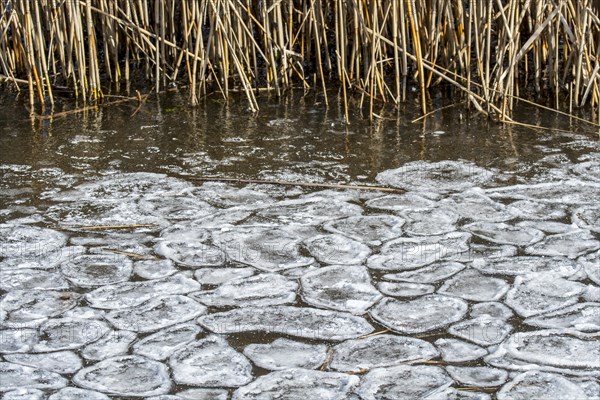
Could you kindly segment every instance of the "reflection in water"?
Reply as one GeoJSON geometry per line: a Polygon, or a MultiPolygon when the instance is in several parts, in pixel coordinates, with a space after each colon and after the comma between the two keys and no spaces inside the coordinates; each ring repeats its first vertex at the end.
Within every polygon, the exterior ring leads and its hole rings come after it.
{"type": "MultiPolygon", "coordinates": [[[[457,398],[465,385],[534,398],[552,384],[567,398],[597,398],[599,313],[600,145],[590,130],[536,110],[524,110],[521,120],[577,130],[568,134],[508,125],[502,126],[447,108],[419,123],[410,122],[419,112],[408,105],[398,116],[383,109],[372,126],[357,114],[346,128],[341,105],[333,102],[326,111],[315,97],[291,96],[276,102],[264,98],[260,114],[250,114],[241,102],[211,102],[202,108],[188,108],[185,100],[173,94],[156,102],[150,102],[132,117],[133,107],[125,104],[90,113],[34,122],[15,104],[0,96],[0,118],[9,122],[0,127],[0,269],[3,278],[0,287],[0,392],[33,395],[56,393],[68,397],[105,398],[103,394],[145,396],[176,394],[195,398],[252,399],[259,393],[277,395],[301,394],[318,386],[331,398],[376,398],[382,388],[398,395],[407,387],[444,398],[457,398]],[[250,179],[393,186],[398,193],[276,185],[205,182],[188,179],[207,175],[250,179]]],[[[491,398],[480,389],[473,398],[491,398]]]]}
{"type": "Polygon", "coordinates": [[[551,155],[555,160],[560,154],[568,162],[598,145],[592,128],[545,111],[525,107],[518,119],[524,122],[580,132],[568,134],[493,123],[477,116],[469,117],[459,107],[450,107],[416,123],[411,123],[419,114],[418,109],[407,103],[399,112],[383,110],[372,126],[358,114],[351,116],[351,124],[346,128],[343,122],[343,107],[333,100],[327,110],[317,97],[294,94],[278,101],[264,98],[260,113],[255,115],[246,110],[243,99],[228,102],[212,101],[201,108],[189,108],[183,96],[172,94],[158,102],[150,100],[131,118],[136,105],[117,105],[94,112],[67,115],[53,120],[30,120],[25,110],[6,96],[0,97],[0,120],[4,121],[0,138],[1,162],[58,167],[67,172],[85,172],[109,169],[155,171],[199,175],[216,175],[257,178],[274,177],[303,180],[336,182],[371,181],[378,172],[415,160],[437,161],[447,159],[470,160],[481,166],[491,166],[526,174],[539,167],[530,164],[551,155]]]}

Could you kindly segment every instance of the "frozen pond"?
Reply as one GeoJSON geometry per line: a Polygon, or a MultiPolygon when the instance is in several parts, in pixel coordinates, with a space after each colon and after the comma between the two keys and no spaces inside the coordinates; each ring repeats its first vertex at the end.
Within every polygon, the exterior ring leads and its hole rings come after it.
{"type": "Polygon", "coordinates": [[[501,127],[466,127],[444,114],[435,117],[437,136],[430,136],[431,127],[396,137],[399,127],[383,125],[370,130],[360,121],[346,134],[338,116],[319,115],[318,107],[304,105],[304,117],[281,105],[270,110],[272,116],[254,120],[226,114],[237,110],[212,105],[213,116],[186,115],[174,105],[155,105],[158,115],[149,113],[124,125],[126,110],[114,110],[111,117],[70,117],[29,130],[15,115],[15,133],[2,127],[0,167],[0,394],[3,399],[101,399],[131,397],[155,399],[527,399],[531,398],[600,399],[600,144],[594,136],[581,134],[541,133],[532,139],[523,131],[507,132],[501,127]],[[203,182],[193,178],[215,175],[250,179],[329,183],[330,189],[261,183],[203,182]],[[338,189],[336,183],[373,186],[372,190],[338,189]],[[214,125],[223,132],[209,135],[214,125]]]}

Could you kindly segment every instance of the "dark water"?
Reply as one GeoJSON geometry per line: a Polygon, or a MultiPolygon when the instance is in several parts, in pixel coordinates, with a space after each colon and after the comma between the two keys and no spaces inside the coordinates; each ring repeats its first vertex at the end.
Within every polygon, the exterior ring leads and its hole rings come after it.
{"type": "MultiPolygon", "coordinates": [[[[457,106],[444,108],[423,120],[412,122],[420,116],[417,104],[404,104],[398,111],[388,107],[376,111],[379,116],[371,125],[366,114],[352,113],[349,127],[345,125],[343,106],[332,92],[329,107],[325,107],[322,97],[295,93],[281,99],[261,98],[261,112],[255,115],[247,110],[243,99],[233,98],[228,102],[213,99],[197,109],[188,108],[185,95],[171,93],[159,99],[151,98],[136,112],[137,104],[124,103],[85,113],[69,114],[48,119],[30,118],[23,104],[8,94],[0,95],[0,210],[0,222],[12,225],[63,228],[61,222],[98,225],[86,217],[96,214],[94,199],[70,212],[70,191],[79,184],[100,179],[110,181],[110,174],[154,172],[200,184],[192,178],[215,177],[334,184],[384,185],[375,179],[377,174],[416,161],[432,162],[455,160],[497,172],[492,186],[554,182],[576,178],[588,182],[584,172],[573,173],[579,164],[589,166],[592,197],[598,194],[600,147],[598,128],[580,121],[521,104],[514,117],[522,123],[542,126],[550,129],[498,124],[457,106]],[[63,207],[53,215],[51,211],[58,206],[63,207]]],[[[116,230],[98,233],[68,228],[69,245],[110,247],[121,239],[123,251],[153,257],[152,245],[160,229],[142,227],[124,232],[116,230]]],[[[288,334],[241,332],[224,334],[230,346],[241,352],[246,345],[268,343],[288,334]]],[[[307,188],[249,185],[252,190],[263,191],[279,201],[309,197],[312,190],[307,188]]],[[[582,390],[592,398],[597,388],[598,365],[577,376],[579,390],[562,381],[565,396],[582,390]]],[[[583,273],[573,279],[591,287],[577,302],[598,304],[597,286],[583,273]]],[[[371,214],[383,213],[367,206],[368,201],[384,194],[373,191],[352,197],[349,202],[371,214]]],[[[444,328],[411,335],[431,343],[450,336],[444,328]]],[[[528,333],[537,329],[522,323],[526,315],[515,315],[509,319],[510,330],[528,333]]],[[[576,206],[587,203],[584,198],[581,203],[556,205],[567,211],[552,220],[571,225],[571,213],[576,206]]],[[[77,286],[69,276],[69,289],[82,295],[91,291],[88,285],[77,286]]],[[[372,316],[366,316],[375,331],[382,331],[388,326],[372,316]]],[[[22,388],[41,389],[43,397],[58,389],[22,383],[22,388]]],[[[306,343],[332,345],[330,341],[305,336],[297,340],[306,343]]],[[[386,271],[370,270],[371,278],[377,283],[385,278],[386,271]]],[[[475,359],[465,363],[449,363],[455,366],[486,366],[485,362],[475,359]]],[[[598,239],[597,226],[583,238],[593,245],[598,239]]],[[[173,394],[195,386],[182,383],[163,393],[173,394]]],[[[0,254],[2,262],[10,263],[10,242],[0,254]]],[[[502,276],[505,287],[517,285],[515,276],[502,276]]],[[[262,376],[270,371],[253,364],[252,374],[262,376]]],[[[6,285],[0,292],[5,302],[14,294],[6,285]]],[[[236,308],[208,306],[208,314],[236,308]]],[[[254,216],[244,221],[260,225],[267,221],[254,216]]],[[[301,307],[312,307],[299,297],[291,304],[301,307]]],[[[286,277],[295,282],[304,271],[299,268],[297,277],[291,271],[286,277]]],[[[438,357],[424,365],[448,365],[438,357]]],[[[449,100],[440,100],[430,106],[437,108],[447,105],[449,100]]],[[[84,356],[84,367],[93,366],[96,361],[84,356]]],[[[491,244],[479,236],[473,243],[486,246],[491,244]]],[[[453,387],[481,386],[455,381],[453,387]]],[[[124,224],[149,222],[128,219],[124,213],[124,224]]],[[[488,392],[494,396],[500,385],[494,383],[488,392]]],[[[508,204],[515,200],[500,196],[499,203],[508,204]]],[[[129,281],[143,282],[139,274],[130,276],[129,281]]],[[[507,367],[513,379],[520,370],[507,367]]],[[[423,192],[437,192],[437,187],[424,187],[423,192]]],[[[436,201],[443,200],[448,193],[431,197],[436,201]]],[[[9,362],[12,351],[0,352],[9,362]]],[[[70,382],[74,371],[62,373],[70,382]]],[[[313,235],[326,232],[318,225],[313,235]]],[[[104,192],[98,191],[96,200],[101,201],[104,192]]],[[[370,398],[364,387],[359,395],[370,398]]],[[[340,190],[340,202],[348,200],[340,190]]],[[[232,184],[233,189],[242,188],[244,184],[232,184]]],[[[218,287],[203,284],[202,290],[218,287]]],[[[59,276],[58,269],[50,268],[51,273],[59,276]]],[[[90,302],[82,301],[78,306],[87,307],[90,302]]],[[[524,256],[524,245],[516,255],[524,256]]],[[[470,308],[479,301],[468,300],[470,308]]],[[[437,282],[434,290],[439,290],[442,282],[437,282]]],[[[378,243],[370,248],[380,251],[378,243]]],[[[486,348],[490,352],[494,350],[495,344],[486,348]]],[[[304,248],[302,256],[311,255],[304,248]]],[[[148,336],[143,331],[137,338],[148,336]]],[[[148,191],[152,195],[153,180],[148,191]]],[[[120,353],[133,354],[130,349],[120,353]]]]}
{"type": "MultiPolygon", "coordinates": [[[[35,167],[58,167],[65,171],[86,174],[101,170],[142,171],[202,176],[207,175],[253,178],[276,177],[309,181],[346,182],[371,182],[378,172],[415,160],[433,161],[462,159],[472,161],[481,166],[491,166],[522,173],[535,169],[533,163],[546,158],[548,163],[574,161],[581,155],[598,149],[598,128],[560,115],[523,105],[515,113],[515,119],[524,123],[568,131],[560,132],[499,124],[466,112],[459,106],[444,109],[419,122],[412,123],[420,114],[415,104],[406,104],[397,111],[387,108],[376,110],[384,119],[375,119],[372,125],[368,121],[368,112],[351,114],[349,127],[344,124],[343,105],[330,95],[330,107],[325,107],[322,97],[298,93],[281,100],[263,98],[260,111],[256,116],[247,111],[243,98],[227,102],[215,100],[198,109],[187,108],[185,96],[173,94],[159,100],[152,98],[132,117],[138,104],[115,105],[93,112],[69,115],[48,120],[31,120],[22,104],[9,96],[0,96],[0,161],[4,163],[25,164],[35,167]]],[[[445,103],[431,105],[440,108],[445,103]]]]}

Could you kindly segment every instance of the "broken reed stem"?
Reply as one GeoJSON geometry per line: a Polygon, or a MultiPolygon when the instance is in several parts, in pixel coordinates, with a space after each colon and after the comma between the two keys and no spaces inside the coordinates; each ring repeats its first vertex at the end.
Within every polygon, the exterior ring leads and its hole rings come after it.
{"type": "Polygon", "coordinates": [[[234,91],[244,92],[251,112],[259,110],[256,95],[261,88],[268,88],[279,95],[300,84],[307,90],[315,87],[324,97],[324,105],[328,104],[327,91],[332,84],[342,85],[346,120],[350,113],[348,96],[354,93],[369,101],[369,118],[373,118],[374,102],[407,101],[408,78],[417,85],[423,115],[427,114],[427,90],[443,81],[458,89],[475,108],[499,120],[510,121],[515,99],[525,91],[550,95],[553,110],[587,106],[600,108],[600,6],[596,0],[394,0],[387,2],[368,0],[289,0],[258,2],[247,0],[68,0],[0,1],[0,75],[5,84],[27,84],[31,110],[54,104],[54,87],[69,87],[77,98],[93,105],[102,101],[102,90],[110,82],[129,84],[136,72],[144,73],[157,92],[172,82],[189,86],[190,103],[197,106],[201,98],[212,92],[220,92],[225,99],[234,91]]]}

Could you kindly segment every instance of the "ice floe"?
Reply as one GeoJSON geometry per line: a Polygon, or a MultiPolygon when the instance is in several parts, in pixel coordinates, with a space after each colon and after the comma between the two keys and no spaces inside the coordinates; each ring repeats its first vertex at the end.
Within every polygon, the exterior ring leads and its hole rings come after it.
{"type": "Polygon", "coordinates": [[[404,231],[411,236],[430,236],[441,235],[455,231],[456,227],[455,225],[459,218],[458,214],[448,208],[443,208],[439,207],[425,210],[409,211],[400,214],[405,218],[407,223],[404,227],[404,231]]]}
{"type": "Polygon", "coordinates": [[[501,319],[495,318],[485,315],[479,317],[459,322],[451,326],[448,330],[449,333],[455,336],[472,342],[482,346],[489,346],[502,342],[513,329],[507,322],[501,319]]]}
{"type": "Polygon", "coordinates": [[[532,332],[519,332],[514,334],[503,344],[510,356],[528,362],[562,368],[575,368],[592,369],[600,374],[600,347],[593,334],[585,334],[567,330],[544,330],[532,332]]]}
{"type": "Polygon", "coordinates": [[[263,192],[247,188],[235,188],[224,183],[216,182],[204,182],[201,186],[186,190],[189,194],[217,207],[224,208],[247,205],[250,206],[259,206],[269,204],[274,202],[274,198],[263,192]]]}
{"type": "Polygon", "coordinates": [[[483,302],[475,304],[471,307],[470,314],[471,318],[476,318],[482,316],[486,316],[503,320],[507,320],[513,316],[512,310],[505,305],[499,302],[483,302]]]}
{"type": "Polygon", "coordinates": [[[236,390],[233,395],[232,400],[249,400],[272,399],[300,400],[311,399],[343,400],[348,398],[353,390],[359,383],[359,377],[341,373],[327,372],[296,368],[273,372],[259,377],[249,384],[236,390]]]}
{"type": "Polygon", "coordinates": [[[184,399],[185,400],[229,400],[229,395],[228,390],[224,389],[206,388],[192,388],[177,392],[174,400],[184,399]]]}
{"type": "Polygon", "coordinates": [[[86,248],[79,246],[65,246],[40,254],[32,254],[21,257],[8,257],[0,261],[0,270],[5,271],[14,271],[22,269],[41,270],[50,270],[55,268],[62,262],[78,255],[84,254],[86,252],[86,248]]]}
{"type": "Polygon", "coordinates": [[[180,237],[173,240],[160,240],[156,245],[154,250],[157,254],[167,258],[179,265],[185,267],[194,268],[216,266],[224,265],[226,259],[225,255],[220,248],[204,241],[180,237]]]}
{"type": "Polygon", "coordinates": [[[21,353],[25,353],[30,351],[39,339],[36,329],[28,329],[20,327],[16,329],[10,329],[0,330],[0,354],[21,353]]]}
{"type": "Polygon", "coordinates": [[[497,173],[464,161],[416,162],[379,174],[379,182],[413,191],[394,195],[329,190],[316,192],[253,184],[241,189],[226,184],[206,183],[201,187],[161,174],[108,174],[95,181],[68,188],[75,180],[42,194],[45,204],[32,207],[26,202],[0,214],[0,237],[7,245],[0,248],[0,366],[2,399],[106,399],[110,396],[151,398],[155,400],[202,399],[322,398],[345,400],[399,398],[491,400],[490,394],[456,389],[460,385],[484,388],[504,385],[497,395],[499,400],[551,396],[597,398],[600,394],[600,355],[596,337],[600,329],[599,209],[600,183],[569,178],[590,168],[557,166],[532,180],[551,179],[555,182],[480,189],[499,185],[497,173]],[[156,224],[133,231],[72,231],[77,225],[156,224]],[[36,226],[49,222],[65,226],[71,237],[55,230],[36,226]],[[469,363],[443,367],[424,365],[439,357],[446,363],[469,363]],[[409,336],[433,332],[431,342],[409,336]],[[369,321],[392,330],[371,335],[377,329],[369,321]],[[128,257],[105,249],[135,253],[128,257]]]}
{"type": "Polygon", "coordinates": [[[441,391],[436,391],[432,394],[428,396],[424,397],[424,400],[491,400],[491,396],[489,394],[475,391],[470,391],[462,390],[451,387],[441,391]]]}
{"type": "Polygon", "coordinates": [[[591,377],[600,377],[600,370],[598,364],[598,346],[594,339],[595,333],[587,334],[571,330],[547,330],[535,332],[516,332],[495,348],[494,352],[483,359],[489,365],[513,371],[530,371],[534,370],[564,374],[572,376],[591,377]],[[576,366],[588,364],[587,368],[576,366]],[[534,335],[533,340],[527,336],[534,335]]]}
{"type": "Polygon", "coordinates": [[[43,369],[60,374],[71,374],[76,372],[82,368],[82,360],[78,355],[71,351],[60,351],[56,352],[37,354],[10,354],[4,356],[5,360],[14,363],[43,369]]]}
{"type": "Polygon", "coordinates": [[[363,213],[362,207],[342,201],[329,199],[320,197],[286,200],[275,203],[256,211],[255,223],[290,224],[319,225],[329,220],[359,215],[363,213]]]}
{"type": "Polygon", "coordinates": [[[586,400],[588,397],[580,386],[561,375],[552,373],[536,371],[530,371],[518,375],[508,382],[498,391],[497,396],[498,400],[520,400],[554,398],[559,399],[579,399],[586,400]]]}
{"type": "Polygon", "coordinates": [[[170,195],[161,194],[157,195],[145,196],[139,201],[138,206],[141,213],[161,217],[174,222],[192,220],[206,216],[213,213],[216,209],[207,203],[199,199],[190,196],[170,195]]]}
{"type": "Polygon", "coordinates": [[[371,333],[374,329],[364,318],[347,313],[303,307],[275,306],[271,307],[256,307],[236,309],[220,313],[209,314],[198,318],[198,322],[204,327],[212,332],[224,334],[258,331],[272,333],[278,333],[311,339],[334,340],[343,340],[355,338],[371,333]]]}
{"type": "Polygon", "coordinates": [[[30,388],[20,388],[5,392],[2,397],[2,400],[42,400],[46,399],[46,393],[42,390],[30,388]]]}
{"type": "Polygon", "coordinates": [[[26,366],[8,362],[0,362],[0,392],[13,390],[32,389],[60,389],[68,385],[68,380],[57,373],[40,368],[26,366]]]}
{"type": "Polygon", "coordinates": [[[228,259],[252,266],[263,271],[273,272],[296,267],[309,265],[315,260],[311,257],[305,257],[300,254],[300,243],[303,237],[298,235],[293,229],[272,227],[237,227],[217,233],[215,240],[227,255],[228,259]]]}
{"type": "Polygon", "coordinates": [[[352,239],[374,246],[380,245],[384,242],[402,236],[402,227],[405,223],[405,219],[390,215],[368,215],[366,216],[355,216],[332,221],[324,224],[324,229],[330,232],[344,235],[352,239]]]}
{"type": "Polygon", "coordinates": [[[102,393],[90,390],[77,388],[73,387],[66,387],[48,397],[48,400],[109,400],[108,396],[102,393]]]}
{"type": "Polygon", "coordinates": [[[207,242],[210,238],[210,230],[196,226],[196,220],[191,222],[183,222],[171,225],[160,231],[160,240],[171,241],[207,242]]]}
{"type": "Polygon", "coordinates": [[[255,274],[257,270],[251,267],[247,267],[235,268],[231,267],[225,268],[220,268],[205,268],[197,269],[194,273],[195,280],[204,285],[219,285],[234,279],[245,278],[249,277],[255,274]]]}
{"type": "Polygon", "coordinates": [[[112,395],[131,396],[151,396],[169,393],[172,385],[168,369],[165,364],[136,355],[118,356],[101,361],[94,365],[80,370],[73,378],[73,382],[81,387],[112,395]]]}
{"type": "Polygon", "coordinates": [[[206,307],[187,297],[180,295],[173,295],[169,296],[158,296],[146,301],[135,307],[110,311],[105,318],[118,329],[130,330],[136,332],[151,332],[163,328],[190,320],[206,312],[206,307]]]}
{"type": "Polygon", "coordinates": [[[456,161],[445,161],[435,162],[415,161],[404,164],[401,168],[384,171],[378,174],[376,178],[378,182],[389,186],[398,187],[410,190],[419,190],[437,192],[460,192],[472,187],[484,185],[491,183],[494,177],[494,172],[480,167],[470,162],[456,161]]]}
{"type": "Polygon", "coordinates": [[[169,177],[163,174],[140,172],[134,173],[116,173],[108,174],[98,180],[84,183],[74,187],[71,191],[60,192],[57,196],[53,196],[53,200],[58,201],[74,201],[80,199],[87,199],[94,200],[98,199],[109,200],[125,200],[138,199],[151,194],[155,197],[159,192],[163,195],[178,193],[193,185],[180,179],[169,177]]]}
{"type": "Polygon", "coordinates": [[[197,324],[181,324],[159,331],[136,342],[133,346],[133,352],[140,355],[159,361],[165,360],[174,352],[183,347],[194,340],[199,333],[203,331],[197,324]]]}
{"type": "Polygon", "coordinates": [[[583,284],[563,279],[551,274],[536,274],[528,276],[518,276],[515,280],[514,284],[507,294],[505,303],[512,308],[520,315],[524,317],[529,317],[538,314],[554,311],[577,303],[580,296],[585,292],[586,288],[583,284]]]}
{"type": "Polygon", "coordinates": [[[501,299],[506,293],[510,287],[508,283],[504,280],[497,278],[486,276],[475,270],[471,269],[467,269],[458,273],[446,281],[439,289],[438,293],[460,297],[466,300],[477,301],[496,301],[501,299]]]}
{"type": "Polygon", "coordinates": [[[525,319],[524,323],[530,325],[543,328],[568,329],[573,329],[585,332],[591,332],[600,331],[600,303],[581,303],[552,312],[525,319]]]}
{"type": "Polygon", "coordinates": [[[133,272],[138,276],[145,279],[158,279],[166,277],[172,275],[178,271],[174,266],[171,260],[166,259],[164,260],[142,260],[134,262],[133,267],[133,272]]]}
{"type": "Polygon", "coordinates": [[[171,368],[174,381],[181,384],[205,387],[237,387],[242,386],[252,381],[252,368],[250,362],[242,355],[229,346],[225,340],[220,337],[212,335],[200,340],[190,343],[185,347],[175,352],[169,359],[169,364],[171,368]]]}
{"type": "Polygon", "coordinates": [[[54,290],[69,289],[69,283],[59,272],[53,271],[34,269],[18,269],[16,270],[2,270],[2,279],[0,282],[0,290],[10,291],[13,290],[29,290],[33,289],[54,290]]]}
{"type": "Polygon", "coordinates": [[[122,255],[112,254],[86,254],[75,257],[60,265],[62,274],[74,284],[83,287],[92,287],[113,284],[128,281],[133,269],[132,262],[129,258],[122,255]]]}
{"type": "Polygon", "coordinates": [[[465,269],[465,265],[457,262],[438,262],[425,267],[409,271],[405,271],[393,274],[386,274],[382,277],[387,280],[414,283],[430,284],[442,281],[452,276],[465,269]]]}
{"type": "Polygon", "coordinates": [[[63,203],[53,205],[46,210],[43,217],[48,221],[59,225],[62,229],[80,232],[82,227],[105,226],[117,226],[137,224],[144,225],[149,225],[142,227],[148,232],[154,232],[162,226],[166,226],[169,222],[164,218],[149,214],[140,209],[138,204],[132,201],[97,199],[92,200],[81,200],[73,203],[68,201],[63,203]]]}
{"type": "Polygon", "coordinates": [[[563,219],[567,215],[568,207],[567,205],[552,203],[545,203],[537,201],[527,200],[519,200],[509,204],[512,210],[514,210],[518,217],[524,220],[538,220],[542,221],[563,219]]]}
{"type": "Polygon", "coordinates": [[[573,165],[572,170],[576,173],[580,175],[584,179],[589,179],[594,180],[600,182],[600,162],[596,161],[586,161],[573,165]]]}
{"type": "Polygon", "coordinates": [[[245,347],[243,352],[255,365],[268,370],[282,370],[292,368],[316,369],[324,363],[327,357],[327,346],[323,344],[312,344],[304,343],[283,338],[279,338],[271,343],[265,344],[251,344],[245,347]]]}
{"type": "Polygon", "coordinates": [[[504,384],[508,378],[508,374],[506,370],[489,367],[473,367],[451,366],[447,366],[446,369],[449,375],[456,381],[467,386],[480,387],[495,387],[504,384]]]}
{"type": "Polygon", "coordinates": [[[464,218],[473,221],[498,222],[504,222],[512,219],[516,217],[516,213],[513,209],[502,204],[494,201],[480,192],[481,190],[472,189],[464,193],[455,194],[441,202],[441,206],[448,208],[454,211],[464,218]]]}
{"type": "Polygon", "coordinates": [[[374,209],[399,212],[413,210],[423,210],[431,208],[435,206],[436,202],[431,199],[412,192],[408,192],[403,194],[393,195],[389,195],[372,199],[366,202],[366,206],[374,209]]]}
{"type": "Polygon", "coordinates": [[[535,273],[541,273],[550,274],[563,277],[569,277],[578,273],[581,268],[574,261],[564,257],[546,257],[524,256],[517,256],[513,257],[505,257],[475,260],[472,265],[476,269],[485,274],[498,275],[509,275],[514,276],[535,273]]]}
{"type": "Polygon", "coordinates": [[[593,206],[585,206],[574,210],[572,216],[573,222],[583,229],[587,229],[596,233],[600,233],[600,206],[597,205],[593,206]]]}
{"type": "Polygon", "coordinates": [[[437,357],[439,353],[433,345],[423,340],[404,336],[400,336],[388,334],[382,334],[361,339],[349,340],[339,344],[333,347],[333,355],[329,364],[330,368],[338,371],[347,372],[363,372],[374,368],[391,366],[406,363],[412,361],[425,361],[437,357]]]}
{"type": "Polygon", "coordinates": [[[269,274],[265,273],[252,276],[239,278],[227,281],[213,290],[200,291],[192,293],[189,296],[203,304],[212,307],[223,307],[234,306],[238,307],[265,306],[285,304],[293,303],[296,297],[297,283],[286,278],[278,274],[269,274]]]}
{"type": "Polygon", "coordinates": [[[468,250],[470,238],[470,234],[466,233],[453,232],[442,236],[433,236],[410,238],[401,238],[390,241],[383,245],[379,254],[372,255],[367,261],[368,267],[375,270],[392,271],[400,271],[416,269],[450,257],[455,256],[468,250]]]}
{"type": "Polygon", "coordinates": [[[50,352],[62,350],[71,350],[78,349],[103,337],[110,329],[107,323],[101,320],[85,318],[79,318],[67,317],[50,319],[40,325],[39,332],[40,339],[33,347],[33,352],[50,352]]]}
{"type": "Polygon", "coordinates": [[[504,223],[477,222],[463,226],[461,228],[481,238],[494,243],[518,246],[527,246],[541,241],[545,236],[543,232],[533,228],[511,225],[504,223]]]}
{"type": "Polygon", "coordinates": [[[530,228],[537,229],[549,235],[561,234],[573,232],[580,230],[577,226],[573,224],[568,224],[561,222],[552,221],[530,220],[526,220],[514,224],[519,227],[530,228]]]}
{"type": "Polygon", "coordinates": [[[462,340],[450,338],[441,338],[433,342],[439,351],[443,360],[447,362],[465,362],[479,359],[488,354],[487,350],[475,344],[467,342],[462,340]]]}
{"type": "Polygon", "coordinates": [[[318,261],[325,264],[343,264],[347,265],[360,264],[368,257],[371,252],[368,246],[360,242],[350,239],[345,236],[336,234],[314,236],[302,242],[310,254],[318,261]]]}
{"type": "Polygon", "coordinates": [[[422,333],[442,328],[454,322],[461,320],[466,313],[468,307],[465,301],[452,297],[432,294],[409,300],[403,301],[391,298],[384,298],[371,309],[370,314],[373,318],[385,326],[397,332],[409,334],[422,333]]]}
{"type": "Polygon", "coordinates": [[[253,210],[246,207],[239,207],[235,208],[231,208],[219,211],[193,221],[187,223],[184,225],[196,228],[211,229],[220,229],[232,226],[245,220],[253,214],[253,210]]]}
{"type": "Polygon", "coordinates": [[[422,398],[426,396],[445,389],[451,385],[453,381],[442,368],[433,366],[413,366],[402,365],[390,367],[373,369],[364,376],[357,391],[358,395],[365,400],[392,399],[407,399],[422,398]]]}
{"type": "Polygon", "coordinates": [[[131,307],[138,305],[154,297],[159,293],[162,295],[169,295],[186,294],[200,289],[200,284],[185,273],[180,273],[161,279],[137,282],[126,282],[108,286],[104,286],[90,292],[85,295],[86,299],[92,307],[107,309],[117,309],[131,307]]]}
{"type": "Polygon", "coordinates": [[[481,259],[493,258],[508,257],[513,256],[517,254],[517,247],[509,245],[492,245],[486,244],[470,243],[468,250],[448,258],[451,260],[466,263],[475,261],[481,259]]]}
{"type": "Polygon", "coordinates": [[[414,297],[421,296],[427,294],[433,293],[435,290],[435,286],[427,284],[412,283],[406,282],[380,282],[377,286],[380,291],[385,295],[393,297],[414,297]]]}
{"type": "Polygon", "coordinates": [[[66,235],[58,231],[46,228],[28,225],[22,225],[0,224],[0,242],[2,245],[0,248],[0,257],[23,260],[34,260],[49,254],[53,254],[62,247],[66,245],[67,239],[66,235]]]}
{"type": "Polygon", "coordinates": [[[45,290],[14,290],[5,294],[0,301],[0,325],[19,327],[20,328],[30,325],[35,326],[42,322],[47,318],[58,316],[66,311],[75,307],[78,303],[80,296],[73,292],[65,292],[45,290]]]}
{"type": "Polygon", "coordinates": [[[596,240],[594,236],[587,231],[575,231],[570,233],[548,236],[542,241],[532,246],[527,247],[524,251],[528,254],[546,256],[565,256],[573,259],[594,251],[600,249],[600,241],[596,240]]]}
{"type": "Polygon", "coordinates": [[[574,205],[597,204],[600,202],[600,184],[596,183],[577,180],[567,180],[565,181],[549,182],[534,184],[529,184],[517,185],[491,189],[486,190],[486,194],[493,198],[532,200],[549,203],[557,203],[569,205],[574,205]]]}
{"type": "Polygon", "coordinates": [[[117,330],[111,330],[98,340],[88,345],[81,349],[80,354],[87,360],[101,360],[120,355],[124,355],[128,352],[131,345],[137,338],[136,333],[131,331],[117,330]]]}
{"type": "Polygon", "coordinates": [[[347,311],[356,314],[362,314],[370,307],[382,297],[379,291],[372,285],[367,268],[362,266],[342,265],[321,268],[307,273],[301,277],[302,292],[303,299],[309,304],[319,307],[328,308],[341,311],[347,311]]]}

